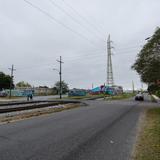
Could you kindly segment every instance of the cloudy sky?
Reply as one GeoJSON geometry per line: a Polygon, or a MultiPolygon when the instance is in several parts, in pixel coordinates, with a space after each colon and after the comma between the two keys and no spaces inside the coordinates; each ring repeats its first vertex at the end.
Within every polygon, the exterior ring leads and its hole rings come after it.
{"type": "Polygon", "coordinates": [[[52,69],[57,68],[60,66],[56,61],[61,55],[64,62],[63,67],[63,79],[68,83],[71,88],[75,87],[82,88],[91,88],[92,83],[96,86],[102,84],[106,81],[107,52],[106,51],[107,44],[106,43],[108,35],[111,34],[113,56],[112,57],[113,63],[114,81],[116,85],[121,85],[125,88],[131,88],[131,84],[133,79],[136,88],[140,88],[141,84],[138,75],[133,71],[130,68],[134,62],[137,54],[145,42],[145,38],[152,35],[156,27],[160,25],[160,0],[95,0],[25,0],[0,0],[0,70],[8,74],[11,72],[8,69],[13,63],[16,69],[14,79],[15,83],[23,80],[28,82],[35,86],[43,85],[52,86],[59,78],[58,73],[52,69]]]}

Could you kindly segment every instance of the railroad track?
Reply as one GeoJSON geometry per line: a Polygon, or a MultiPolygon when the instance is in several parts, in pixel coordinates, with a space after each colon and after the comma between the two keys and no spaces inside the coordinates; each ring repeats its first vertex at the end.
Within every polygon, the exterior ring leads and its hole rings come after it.
{"type": "Polygon", "coordinates": [[[61,104],[76,103],[82,103],[79,101],[73,100],[75,101],[67,100],[55,100],[53,101],[34,101],[26,102],[28,101],[24,102],[13,102],[0,104],[0,114],[5,113],[14,112],[18,111],[29,110],[34,109],[47,107],[51,106],[55,106],[61,104]]]}

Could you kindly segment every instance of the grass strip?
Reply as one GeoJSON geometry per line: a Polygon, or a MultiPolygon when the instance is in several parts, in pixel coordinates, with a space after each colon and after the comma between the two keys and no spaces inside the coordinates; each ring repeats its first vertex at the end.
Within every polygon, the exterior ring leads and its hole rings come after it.
{"type": "Polygon", "coordinates": [[[140,131],[137,144],[136,143],[135,154],[133,157],[133,160],[160,160],[160,108],[153,108],[155,109],[151,109],[147,110],[145,121],[141,131],[140,131]]]}

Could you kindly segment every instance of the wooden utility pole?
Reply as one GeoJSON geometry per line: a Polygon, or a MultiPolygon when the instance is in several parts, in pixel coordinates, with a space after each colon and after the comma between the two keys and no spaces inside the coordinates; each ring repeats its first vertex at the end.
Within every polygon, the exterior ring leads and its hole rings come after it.
{"type": "Polygon", "coordinates": [[[9,98],[11,98],[12,94],[11,93],[13,82],[13,76],[14,78],[13,73],[16,69],[14,69],[14,65],[13,64],[11,68],[7,68],[11,71],[11,76],[10,87],[9,98]]]}
{"type": "Polygon", "coordinates": [[[135,92],[134,85],[133,79],[132,81],[132,86],[133,94],[135,92]]]}
{"type": "Polygon", "coordinates": [[[65,63],[63,62],[62,61],[62,57],[60,55],[60,60],[58,60],[56,61],[60,63],[60,66],[59,74],[60,78],[60,90],[59,91],[60,99],[62,99],[62,63],[65,63]]]}

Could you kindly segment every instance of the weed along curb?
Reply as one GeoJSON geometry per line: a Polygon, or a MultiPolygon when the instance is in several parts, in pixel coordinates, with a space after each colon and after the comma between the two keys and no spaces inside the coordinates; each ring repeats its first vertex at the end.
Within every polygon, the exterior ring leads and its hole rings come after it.
{"type": "Polygon", "coordinates": [[[160,136],[160,109],[159,107],[155,107],[155,108],[148,109],[146,112],[145,117],[143,121],[144,121],[141,128],[138,136],[137,143],[135,147],[135,151],[133,155],[132,160],[160,160],[160,136]]]}
{"type": "Polygon", "coordinates": [[[55,106],[61,104],[67,104],[71,103],[75,104],[82,103],[79,101],[64,101],[60,100],[62,101],[41,101],[30,103],[32,102],[28,103],[14,103],[6,105],[1,105],[0,108],[0,114],[2,113],[6,113],[19,111],[28,110],[39,108],[43,108],[51,106],[55,106]]]}

